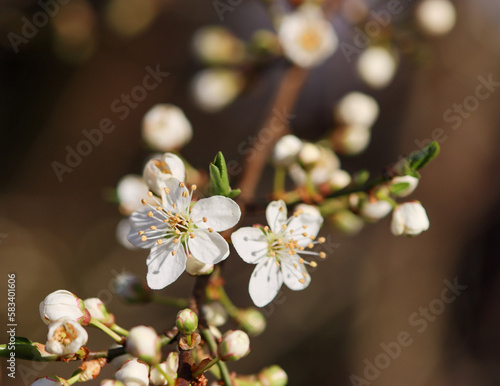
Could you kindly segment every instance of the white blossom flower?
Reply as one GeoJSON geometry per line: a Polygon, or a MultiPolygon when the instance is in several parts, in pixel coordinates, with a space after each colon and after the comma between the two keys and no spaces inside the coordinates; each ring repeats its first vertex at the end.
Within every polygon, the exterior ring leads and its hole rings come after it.
{"type": "Polygon", "coordinates": [[[443,35],[452,30],[456,22],[456,13],[455,6],[448,0],[424,0],[417,5],[416,10],[416,19],[418,24],[423,31],[430,35],[443,35]]]}
{"type": "Polygon", "coordinates": [[[233,200],[222,196],[217,196],[201,199],[191,206],[193,192],[197,187],[193,185],[189,191],[184,183],[174,178],[165,181],[165,185],[162,203],[158,202],[156,207],[145,202],[146,207],[131,215],[132,229],[128,239],[135,245],[142,248],[151,248],[151,252],[147,260],[148,269],[147,280],[149,287],[153,289],[162,289],[176,280],[186,268],[186,262],[188,258],[194,258],[205,264],[216,264],[225,259],[229,254],[229,247],[226,241],[218,232],[231,228],[239,221],[241,214],[239,207],[233,200]]]}
{"type": "Polygon", "coordinates": [[[244,331],[240,330],[230,330],[223,334],[222,339],[218,347],[218,357],[223,361],[233,361],[238,360],[242,358],[247,355],[250,351],[250,341],[248,335],[244,331]]]}
{"type": "Polygon", "coordinates": [[[399,236],[397,235],[415,236],[429,229],[430,223],[424,208],[417,200],[412,202],[408,202],[401,204],[394,210],[391,225],[391,230],[394,235],[399,236]]]}
{"type": "MultiPolygon", "coordinates": [[[[177,375],[179,364],[179,353],[175,352],[170,352],[167,357],[166,361],[160,364],[159,365],[164,372],[173,380],[177,379],[177,375]]],[[[163,386],[167,385],[172,386],[176,385],[170,385],[163,375],[159,372],[156,367],[151,368],[150,376],[150,380],[152,385],[159,386],[163,386]]]]}
{"type": "Polygon", "coordinates": [[[119,244],[127,249],[132,250],[136,250],[138,249],[135,245],[131,244],[128,240],[128,235],[130,232],[131,228],[131,224],[129,219],[127,218],[123,218],[125,219],[120,220],[116,227],[115,234],[117,240],[119,244]]]}
{"type": "Polygon", "coordinates": [[[360,211],[361,215],[369,220],[374,221],[381,219],[386,216],[391,212],[393,208],[391,204],[387,201],[383,200],[378,200],[371,202],[367,202],[362,206],[360,211]]]}
{"type": "Polygon", "coordinates": [[[296,211],[294,215],[287,219],[287,213],[286,204],[281,200],[270,202],[266,210],[266,217],[269,225],[263,228],[257,227],[243,227],[234,232],[231,237],[236,251],[245,262],[257,265],[251,277],[249,285],[249,292],[253,302],[261,308],[271,302],[278,293],[283,283],[293,290],[304,290],[309,284],[311,279],[304,265],[309,265],[314,267],[318,264],[314,261],[308,262],[300,255],[318,255],[322,258],[326,257],[324,252],[318,252],[306,251],[305,248],[312,248],[314,244],[322,243],[326,240],[322,237],[314,241],[323,222],[323,218],[319,215],[296,211]]]}
{"type": "MultiPolygon", "coordinates": [[[[267,367],[262,370],[258,373],[258,378],[262,385],[269,386],[284,386],[288,384],[288,378],[286,372],[280,367],[276,365],[271,366],[267,367]]],[[[345,2],[348,3],[350,2],[345,2]]]]}
{"type": "Polygon", "coordinates": [[[230,104],[239,94],[242,90],[244,85],[244,79],[240,72],[233,70],[219,68],[215,69],[206,69],[197,74],[193,80],[191,86],[191,90],[195,101],[199,107],[208,112],[215,112],[220,110],[230,104]]]}
{"type": "Polygon", "coordinates": [[[120,204],[120,209],[123,214],[129,215],[141,207],[141,200],[147,193],[149,189],[141,176],[129,174],[121,178],[117,185],[116,193],[120,204]]]}
{"type": "Polygon", "coordinates": [[[75,354],[81,347],[87,343],[88,339],[88,334],[84,328],[77,322],[67,317],[63,317],[49,325],[47,338],[47,342],[45,348],[47,352],[60,356],[63,356],[69,354],[75,354]]]}
{"type": "Polygon", "coordinates": [[[354,155],[364,151],[369,145],[371,138],[371,132],[369,127],[358,125],[346,125],[336,130],[333,137],[335,150],[342,154],[354,155]]]}
{"type": "Polygon", "coordinates": [[[142,136],[145,142],[154,150],[166,152],[179,149],[191,140],[193,131],[190,123],[181,109],[175,105],[167,104],[157,104],[150,109],[145,115],[142,122],[142,136]]]}
{"type": "Polygon", "coordinates": [[[39,378],[34,381],[31,385],[32,386],[65,386],[70,384],[65,380],[57,376],[44,376],[46,377],[39,378]]]}
{"type": "Polygon", "coordinates": [[[279,139],[275,145],[272,156],[274,163],[278,165],[284,166],[288,166],[295,161],[297,156],[302,148],[303,144],[302,140],[297,137],[293,135],[289,134],[284,136],[279,139]]]}
{"type": "Polygon", "coordinates": [[[304,143],[299,152],[298,157],[301,163],[307,168],[312,167],[321,159],[321,152],[320,147],[314,144],[310,143],[304,143]]]}
{"type": "Polygon", "coordinates": [[[357,68],[359,74],[365,83],[375,89],[381,89],[387,86],[392,80],[396,72],[397,66],[397,62],[395,57],[390,51],[382,47],[374,46],[368,48],[361,53],[358,59],[357,68]]]}
{"type": "Polygon", "coordinates": [[[149,366],[143,362],[137,359],[131,359],[124,363],[122,367],[115,373],[115,379],[124,383],[128,386],[149,386],[149,366]]]}
{"type": "Polygon", "coordinates": [[[368,127],[372,126],[379,114],[379,107],[377,101],[372,97],[360,92],[351,92],[343,97],[336,106],[335,113],[338,121],[343,124],[350,125],[358,125],[368,127]]]}
{"type": "MultiPolygon", "coordinates": [[[[164,192],[165,184],[169,179],[174,178],[182,182],[185,182],[185,166],[183,161],[177,156],[171,153],[164,153],[160,159],[153,159],[147,162],[144,168],[143,175],[144,180],[149,189],[158,196],[162,196],[164,192]]],[[[152,203],[155,201],[150,198],[146,198],[146,201],[152,203]]]]}
{"type": "Polygon", "coordinates": [[[278,29],[278,34],[285,56],[295,64],[302,67],[310,67],[318,65],[322,63],[334,53],[338,45],[338,39],[332,25],[325,17],[320,7],[308,4],[300,7],[295,11],[285,15],[282,19],[278,29]]]}
{"type": "Polygon", "coordinates": [[[109,312],[104,304],[101,299],[97,298],[89,298],[84,300],[84,304],[86,308],[89,312],[92,318],[97,320],[109,327],[109,326],[113,325],[115,321],[115,317],[109,312]]]}
{"type": "Polygon", "coordinates": [[[405,197],[409,195],[414,192],[417,187],[419,183],[419,179],[415,177],[407,175],[405,176],[401,176],[395,177],[391,180],[390,184],[392,188],[393,187],[399,184],[404,184],[402,183],[408,184],[408,187],[398,192],[392,194],[398,197],[405,197]]]}
{"type": "MultiPolygon", "coordinates": [[[[336,154],[329,148],[322,146],[316,146],[319,150],[319,158],[312,168],[308,169],[312,183],[317,186],[326,183],[328,183],[331,177],[332,173],[340,167],[340,161],[336,154]]],[[[298,186],[303,186],[306,182],[306,170],[296,162],[289,167],[288,171],[293,182],[298,186]]]]}
{"type": "Polygon", "coordinates": [[[150,365],[157,364],[161,358],[161,344],[159,336],[152,327],[144,326],[136,326],[131,329],[127,338],[126,349],[129,353],[150,365]]]}
{"type": "Polygon", "coordinates": [[[90,322],[90,314],[88,310],[86,310],[83,300],[82,300],[72,293],[66,290],[58,290],[48,295],[40,304],[39,309],[42,320],[47,324],[53,323],[54,322],[61,318],[66,317],[79,323],[85,325],[90,322]]]}
{"type": "Polygon", "coordinates": [[[351,183],[351,176],[347,171],[340,169],[336,169],[338,170],[335,170],[331,173],[330,178],[328,182],[332,189],[337,190],[343,189],[351,183]]]}
{"type": "Polygon", "coordinates": [[[244,45],[231,31],[226,28],[218,26],[209,26],[199,29],[195,34],[193,40],[193,47],[196,55],[205,62],[211,64],[234,64],[241,63],[245,54],[245,49],[244,45]]]}
{"type": "Polygon", "coordinates": [[[226,310],[222,304],[216,301],[211,302],[202,306],[202,310],[206,320],[211,325],[218,327],[224,325],[228,319],[228,315],[226,310]]]}

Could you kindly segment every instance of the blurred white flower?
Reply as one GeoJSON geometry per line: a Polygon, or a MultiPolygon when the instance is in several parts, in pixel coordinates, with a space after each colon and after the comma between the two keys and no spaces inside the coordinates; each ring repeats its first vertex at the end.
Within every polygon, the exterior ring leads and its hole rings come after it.
{"type": "Polygon", "coordinates": [[[83,300],[82,300],[72,293],[66,290],[57,290],[46,296],[46,298],[40,304],[39,309],[42,320],[47,324],[53,323],[59,319],[66,317],[81,324],[85,325],[90,322],[90,314],[88,310],[86,310],[83,300]]]}
{"type": "Polygon", "coordinates": [[[155,330],[151,327],[141,325],[134,327],[131,329],[127,338],[126,347],[127,352],[148,364],[151,365],[157,364],[161,358],[161,344],[160,339],[155,330]]]}
{"type": "Polygon", "coordinates": [[[149,366],[143,362],[137,359],[130,359],[124,363],[122,367],[115,373],[116,380],[123,382],[127,386],[149,386],[149,366]]]}
{"type": "Polygon", "coordinates": [[[347,125],[358,125],[368,127],[372,126],[379,114],[379,107],[377,101],[372,97],[360,92],[351,92],[343,97],[338,103],[335,110],[336,117],[339,123],[347,125]]]}
{"type": "MultiPolygon", "coordinates": [[[[336,154],[329,148],[322,146],[316,146],[319,151],[319,155],[314,165],[309,171],[312,182],[314,185],[318,186],[324,183],[328,183],[331,177],[332,173],[340,167],[340,162],[336,154]]],[[[290,165],[288,172],[296,186],[304,186],[306,182],[306,170],[297,163],[290,165]]],[[[308,160],[314,160],[311,156],[308,160]]]]}
{"type": "Polygon", "coordinates": [[[352,155],[359,154],[367,148],[371,139],[371,131],[367,126],[353,125],[346,125],[336,129],[333,134],[333,145],[336,152],[343,154],[352,155]]]}
{"type": "Polygon", "coordinates": [[[84,300],[84,304],[86,308],[89,312],[92,318],[97,320],[109,327],[115,323],[115,317],[107,309],[105,305],[100,298],[89,298],[84,300]]]}
{"type": "Polygon", "coordinates": [[[395,177],[391,180],[390,185],[393,188],[400,184],[407,184],[408,186],[402,190],[398,191],[397,193],[393,193],[394,196],[401,197],[405,197],[409,195],[414,192],[417,187],[419,183],[419,179],[415,177],[407,175],[405,176],[401,176],[395,177]]]}
{"type": "Polygon", "coordinates": [[[367,202],[362,206],[360,211],[361,215],[369,220],[374,221],[381,219],[386,216],[391,212],[393,208],[391,204],[387,201],[383,200],[379,200],[371,202],[367,202]]]}
{"type": "Polygon", "coordinates": [[[208,304],[203,305],[202,309],[207,322],[211,325],[218,327],[223,325],[227,322],[228,315],[226,310],[222,304],[216,301],[214,301],[208,304]]]}
{"type": "MultiPolygon", "coordinates": [[[[151,159],[146,164],[143,171],[143,179],[150,190],[158,196],[162,196],[164,192],[165,184],[169,179],[174,178],[184,183],[186,174],[184,162],[177,155],[170,153],[164,153],[160,159],[151,159]]],[[[146,199],[147,202],[154,203],[154,200],[146,199]]]]}
{"type": "Polygon", "coordinates": [[[193,40],[193,48],[196,55],[203,61],[211,65],[224,64],[237,64],[242,62],[245,54],[245,47],[241,40],[236,37],[231,31],[226,28],[218,26],[209,26],[199,29],[195,34],[193,40]]]}
{"type": "Polygon", "coordinates": [[[310,67],[318,65],[322,63],[334,53],[338,45],[338,39],[332,25],[325,17],[320,7],[312,4],[309,4],[300,6],[297,10],[283,16],[278,29],[278,34],[285,56],[298,66],[305,67],[310,67]]]}
{"type": "Polygon", "coordinates": [[[363,51],[358,58],[357,69],[360,76],[363,81],[374,89],[381,89],[387,86],[392,81],[397,69],[397,61],[393,54],[388,49],[377,46],[372,46],[363,51]]]}
{"type": "Polygon", "coordinates": [[[350,184],[351,182],[351,176],[347,171],[340,169],[336,169],[338,170],[335,170],[331,173],[329,183],[331,188],[335,190],[339,190],[344,188],[350,184]]]}
{"type": "Polygon", "coordinates": [[[419,234],[429,229],[430,223],[424,208],[418,201],[414,201],[401,204],[394,210],[391,225],[391,230],[394,235],[399,236],[399,235],[414,236],[419,234]]]}
{"type": "Polygon", "coordinates": [[[71,354],[75,354],[81,347],[87,343],[88,339],[88,335],[85,329],[77,322],[67,317],[63,317],[54,322],[49,325],[45,348],[47,352],[60,356],[71,354]]]}
{"type": "Polygon", "coordinates": [[[326,255],[322,252],[304,251],[306,247],[311,249],[315,244],[324,242],[324,237],[314,241],[323,222],[323,217],[318,214],[305,213],[298,211],[287,219],[287,209],[283,200],[269,202],[266,211],[266,218],[269,225],[263,228],[257,227],[244,227],[239,229],[231,235],[232,242],[239,256],[247,263],[257,265],[252,274],[249,285],[249,293],[255,305],[262,307],[271,302],[279,291],[283,283],[293,290],[304,290],[309,284],[311,279],[306,269],[305,264],[315,267],[318,263],[306,261],[301,255],[308,256],[314,255],[322,257],[326,255]]]}
{"type": "Polygon", "coordinates": [[[302,148],[303,144],[302,140],[297,137],[293,135],[289,134],[284,136],[279,139],[275,145],[272,156],[274,163],[278,165],[284,166],[288,166],[296,160],[297,156],[302,148]]]}
{"type": "Polygon", "coordinates": [[[233,361],[238,360],[246,356],[250,351],[250,341],[248,335],[244,331],[238,330],[230,330],[223,334],[222,339],[218,347],[218,357],[223,361],[233,361]]]}
{"type": "Polygon", "coordinates": [[[191,86],[191,90],[195,101],[200,108],[208,112],[215,112],[220,110],[228,105],[239,95],[243,88],[244,84],[244,80],[240,72],[226,69],[219,68],[217,69],[206,69],[197,74],[193,80],[191,86]]]}
{"type": "Polygon", "coordinates": [[[116,238],[120,245],[126,248],[126,249],[133,250],[140,249],[138,248],[128,241],[128,233],[129,235],[131,229],[131,225],[130,220],[127,218],[120,220],[120,221],[117,225],[115,233],[116,238]]]}
{"type": "MultiPolygon", "coordinates": [[[[170,352],[167,357],[166,361],[160,364],[159,365],[164,372],[173,380],[177,379],[177,375],[179,364],[179,353],[175,352],[170,352]]],[[[172,386],[176,385],[170,385],[163,375],[159,372],[156,367],[151,368],[150,376],[150,380],[152,385],[159,386],[163,386],[167,385],[172,386]]]]}
{"type": "Polygon", "coordinates": [[[321,158],[321,153],[320,149],[317,145],[310,143],[304,143],[300,150],[298,154],[298,158],[301,163],[307,168],[313,167],[321,158]]]}
{"type": "Polygon", "coordinates": [[[154,150],[165,152],[179,149],[191,140],[193,131],[190,123],[183,112],[180,108],[171,104],[157,104],[150,109],[145,115],[142,122],[142,136],[145,142],[154,150]]]}
{"type": "Polygon", "coordinates": [[[141,207],[141,199],[145,197],[149,189],[141,176],[129,174],[121,178],[118,183],[116,191],[120,205],[120,209],[123,214],[128,215],[141,207]]]}
{"type": "Polygon", "coordinates": [[[128,237],[130,242],[141,248],[150,248],[151,252],[147,260],[148,269],[147,280],[149,287],[153,289],[162,289],[176,280],[186,268],[188,256],[195,258],[205,264],[215,264],[225,259],[229,254],[229,247],[226,241],[218,232],[231,228],[239,221],[241,214],[239,207],[233,200],[222,196],[214,196],[198,200],[191,206],[192,196],[195,186],[188,190],[184,183],[174,178],[170,178],[165,183],[163,200],[154,206],[145,203],[146,207],[136,212],[131,215],[132,229],[128,237]]]}
{"type": "Polygon", "coordinates": [[[455,6],[448,0],[423,0],[416,6],[416,19],[419,26],[423,31],[430,35],[437,35],[435,36],[443,35],[452,30],[456,22],[456,13],[455,6]]]}

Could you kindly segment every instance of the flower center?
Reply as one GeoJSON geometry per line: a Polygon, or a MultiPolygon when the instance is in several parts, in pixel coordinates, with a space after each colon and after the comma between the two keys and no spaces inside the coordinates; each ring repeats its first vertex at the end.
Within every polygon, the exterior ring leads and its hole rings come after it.
{"type": "Polygon", "coordinates": [[[78,336],[77,332],[73,325],[69,324],[64,324],[57,328],[53,336],[53,340],[54,340],[60,343],[65,346],[67,346],[71,344],[78,336]]]}
{"type": "Polygon", "coordinates": [[[307,51],[312,52],[317,51],[321,44],[321,36],[316,29],[312,28],[313,27],[308,27],[300,34],[299,39],[299,43],[302,48],[307,51]]]}

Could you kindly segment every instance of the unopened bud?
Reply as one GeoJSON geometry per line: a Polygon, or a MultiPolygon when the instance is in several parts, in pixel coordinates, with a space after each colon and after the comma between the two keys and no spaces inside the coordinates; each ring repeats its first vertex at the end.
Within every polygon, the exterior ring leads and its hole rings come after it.
{"type": "MultiPolygon", "coordinates": [[[[177,374],[179,365],[179,353],[175,352],[170,352],[167,357],[166,361],[159,364],[161,368],[170,378],[174,380],[177,378],[177,374]]],[[[163,375],[156,367],[151,368],[150,376],[150,380],[151,384],[155,385],[162,386],[168,385],[168,381],[163,375]]]]}
{"type": "Polygon", "coordinates": [[[387,48],[374,46],[375,47],[370,47],[363,51],[359,57],[357,67],[358,72],[363,81],[374,89],[381,89],[387,86],[392,80],[397,69],[397,62],[395,57],[387,48]]]}
{"type": "Polygon", "coordinates": [[[151,327],[145,326],[136,326],[131,329],[127,338],[126,347],[126,351],[148,364],[151,365],[157,364],[161,358],[161,341],[155,330],[151,327]]]}
{"type": "Polygon", "coordinates": [[[198,326],[198,318],[195,312],[188,308],[179,311],[176,318],[176,325],[180,332],[185,335],[189,335],[193,334],[196,330],[198,326]]]}
{"type": "Polygon", "coordinates": [[[246,356],[250,351],[250,341],[248,335],[244,331],[238,330],[228,330],[222,337],[222,339],[218,347],[218,356],[220,360],[225,361],[235,361],[240,359],[246,356]]]}
{"type": "Polygon", "coordinates": [[[397,197],[405,197],[409,195],[414,192],[417,187],[419,183],[419,179],[412,176],[407,175],[405,176],[395,177],[391,180],[390,185],[390,190],[393,195],[397,197]]]}
{"type": "Polygon", "coordinates": [[[423,31],[429,35],[433,35],[437,36],[446,34],[453,28],[456,22],[456,11],[454,5],[448,0],[424,0],[417,5],[416,10],[416,19],[419,26],[423,31]]]}
{"type": "Polygon", "coordinates": [[[304,143],[297,137],[293,135],[289,134],[284,136],[278,140],[274,148],[272,156],[274,163],[278,165],[284,166],[288,166],[295,161],[304,143]]]}
{"type": "Polygon", "coordinates": [[[347,125],[358,125],[368,127],[372,126],[379,114],[379,109],[377,101],[371,96],[358,92],[351,92],[343,97],[338,103],[335,110],[335,115],[339,123],[347,125]]]}
{"type": "Polygon", "coordinates": [[[126,385],[146,386],[149,385],[149,366],[145,363],[137,359],[132,359],[124,363],[124,364],[115,374],[115,379],[122,382],[126,385]]]}
{"type": "Polygon", "coordinates": [[[265,330],[267,322],[263,314],[258,310],[254,308],[246,308],[239,311],[236,319],[239,324],[239,328],[245,331],[251,336],[256,336],[261,334],[265,330]]]}
{"type": "Polygon", "coordinates": [[[306,169],[314,166],[321,158],[321,153],[319,147],[311,143],[305,143],[302,147],[300,151],[298,156],[301,163],[306,169]]]}
{"type": "Polygon", "coordinates": [[[360,212],[363,217],[370,221],[376,221],[383,218],[391,212],[393,208],[391,204],[387,201],[383,200],[378,201],[370,202],[365,203],[362,207],[360,212]]]}
{"type": "Polygon", "coordinates": [[[414,201],[401,204],[394,210],[391,225],[391,230],[394,235],[399,236],[397,235],[415,236],[429,229],[430,223],[424,208],[418,201],[414,201]]]}
{"type": "Polygon", "coordinates": [[[121,300],[127,303],[147,303],[151,301],[151,291],[142,280],[133,274],[127,272],[123,272],[118,274],[114,278],[113,283],[113,287],[114,291],[121,300]]]}
{"type": "Polygon", "coordinates": [[[61,318],[68,318],[77,322],[83,325],[87,325],[90,321],[90,314],[86,309],[83,300],[82,300],[72,293],[66,290],[58,290],[48,295],[40,304],[39,309],[42,320],[47,324],[53,323],[54,322],[61,318]]]}
{"type": "Polygon", "coordinates": [[[258,375],[258,378],[262,385],[263,386],[284,386],[287,384],[288,378],[286,373],[281,367],[276,365],[272,365],[260,371],[258,375]]]}
{"type": "Polygon", "coordinates": [[[104,357],[99,359],[91,360],[83,362],[79,368],[82,372],[79,375],[79,382],[86,382],[96,378],[100,373],[102,368],[106,365],[107,361],[104,357]]]}
{"type": "Polygon", "coordinates": [[[97,320],[105,325],[109,327],[115,323],[115,318],[113,314],[109,313],[104,303],[98,298],[89,298],[84,300],[85,307],[89,312],[92,318],[97,320]]]}
{"type": "Polygon", "coordinates": [[[203,312],[206,319],[209,325],[217,327],[225,324],[228,318],[227,311],[221,303],[214,301],[202,307],[203,312]]]}
{"type": "Polygon", "coordinates": [[[364,225],[364,221],[358,216],[348,210],[340,210],[334,214],[329,217],[329,219],[334,226],[339,230],[345,233],[350,234],[356,234],[362,229],[364,225]]]}

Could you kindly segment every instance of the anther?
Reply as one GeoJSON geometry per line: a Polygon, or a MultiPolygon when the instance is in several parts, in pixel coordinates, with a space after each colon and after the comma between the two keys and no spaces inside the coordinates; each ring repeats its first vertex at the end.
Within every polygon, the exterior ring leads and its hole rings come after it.
{"type": "Polygon", "coordinates": [[[264,230],[266,233],[269,232],[269,228],[270,227],[266,226],[265,225],[264,230]]]}
{"type": "Polygon", "coordinates": [[[309,243],[307,246],[307,247],[312,249],[314,246],[312,243],[309,243]]]}
{"type": "Polygon", "coordinates": [[[150,227],[151,230],[156,230],[157,228],[157,227],[153,225],[153,226],[150,227]]]}
{"type": "Polygon", "coordinates": [[[147,194],[151,199],[153,197],[153,193],[150,191],[149,190],[147,194]]]}
{"type": "Polygon", "coordinates": [[[299,258],[299,264],[303,264],[304,263],[304,259],[303,258],[299,258]]]}
{"type": "Polygon", "coordinates": [[[190,233],[189,236],[191,239],[195,238],[195,235],[192,233],[190,233]]]}
{"type": "Polygon", "coordinates": [[[273,257],[277,254],[273,251],[270,251],[269,254],[272,258],[273,257]]]}
{"type": "Polygon", "coordinates": [[[148,212],[148,217],[153,217],[153,212],[151,211],[148,212]]]}
{"type": "Polygon", "coordinates": [[[176,243],[174,244],[179,243],[179,239],[177,238],[176,237],[173,241],[173,243],[176,243]]]}
{"type": "Polygon", "coordinates": [[[144,199],[141,200],[142,205],[146,205],[147,203],[148,202],[144,199]]]}
{"type": "Polygon", "coordinates": [[[284,210],[284,207],[280,207],[279,210],[281,212],[285,211],[284,210]]]}
{"type": "Polygon", "coordinates": [[[157,242],[158,245],[162,245],[163,241],[162,239],[158,239],[157,242]]]}
{"type": "Polygon", "coordinates": [[[146,233],[144,232],[146,231],[139,231],[138,234],[140,236],[146,233]]]}
{"type": "Polygon", "coordinates": [[[303,237],[307,237],[309,235],[305,232],[303,232],[302,235],[303,237]]]}
{"type": "Polygon", "coordinates": [[[147,241],[147,236],[143,235],[142,234],[141,241],[145,242],[143,241],[147,241]]]}
{"type": "Polygon", "coordinates": [[[185,186],[186,185],[182,182],[180,182],[179,185],[179,187],[184,188],[185,186]]]}
{"type": "Polygon", "coordinates": [[[183,191],[182,193],[182,197],[187,198],[188,196],[188,192],[187,191],[183,191]]]}
{"type": "Polygon", "coordinates": [[[319,257],[323,259],[326,258],[326,253],[324,252],[319,252],[319,257]]]}
{"type": "Polygon", "coordinates": [[[302,284],[306,283],[305,282],[305,280],[303,279],[299,279],[299,282],[302,284]]]}
{"type": "Polygon", "coordinates": [[[211,234],[214,230],[212,228],[208,228],[208,230],[211,234]]]}
{"type": "Polygon", "coordinates": [[[191,190],[194,191],[197,189],[197,185],[193,184],[191,187],[191,190]]]}
{"type": "Polygon", "coordinates": [[[172,250],[172,256],[173,256],[178,252],[174,250],[173,252],[172,250]]]}
{"type": "Polygon", "coordinates": [[[287,229],[287,225],[285,224],[283,224],[282,227],[283,229],[287,229]]]}
{"type": "Polygon", "coordinates": [[[279,268],[280,266],[281,265],[279,261],[276,261],[276,264],[279,268]]]}
{"type": "Polygon", "coordinates": [[[205,217],[202,218],[203,222],[207,222],[209,220],[205,217]]]}
{"type": "Polygon", "coordinates": [[[316,266],[317,268],[317,263],[315,261],[311,261],[310,263],[311,267],[315,268],[316,266]]]}
{"type": "Polygon", "coordinates": [[[318,238],[318,243],[319,243],[321,244],[326,242],[326,241],[325,237],[322,237],[318,238]]]}
{"type": "Polygon", "coordinates": [[[167,195],[168,193],[169,195],[170,189],[165,187],[164,190],[164,191],[167,195]]]}
{"type": "Polygon", "coordinates": [[[173,209],[176,209],[177,207],[176,203],[173,203],[172,205],[173,209]]]}
{"type": "Polygon", "coordinates": [[[160,206],[157,206],[156,209],[157,211],[161,211],[164,209],[160,206]]]}

